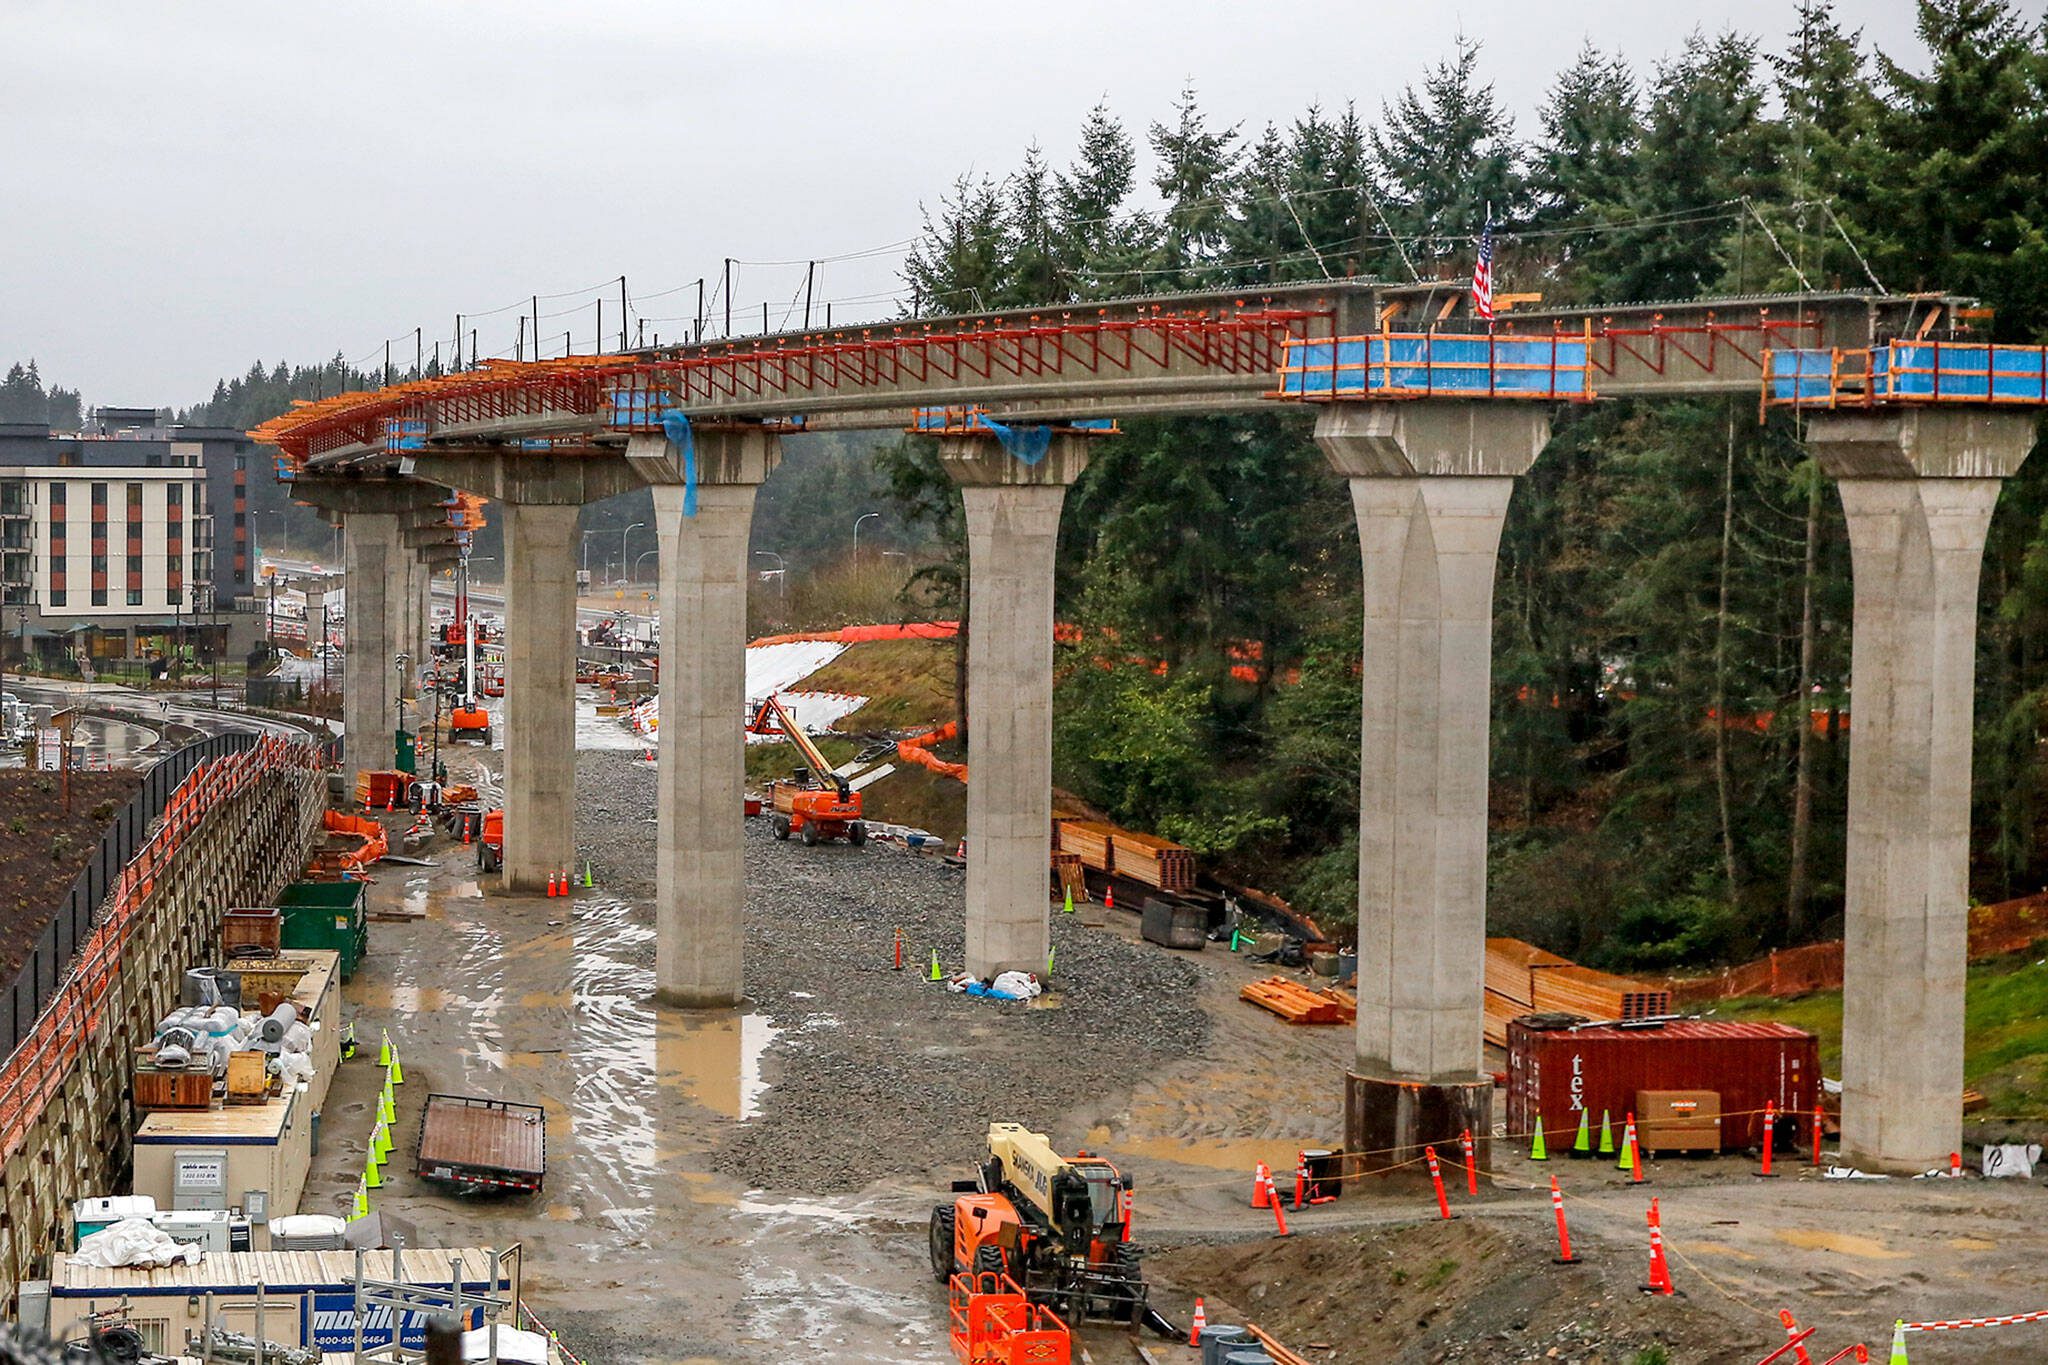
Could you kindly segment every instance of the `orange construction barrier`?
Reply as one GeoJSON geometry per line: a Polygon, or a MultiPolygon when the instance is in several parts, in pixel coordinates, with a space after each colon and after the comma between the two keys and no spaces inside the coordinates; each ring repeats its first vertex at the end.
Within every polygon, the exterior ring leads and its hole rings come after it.
{"type": "Polygon", "coordinates": [[[956,738],[959,732],[957,722],[949,722],[935,730],[897,742],[897,753],[899,758],[923,767],[939,775],[954,778],[964,783],[969,780],[969,765],[957,764],[938,759],[929,752],[931,746],[956,738]]]}

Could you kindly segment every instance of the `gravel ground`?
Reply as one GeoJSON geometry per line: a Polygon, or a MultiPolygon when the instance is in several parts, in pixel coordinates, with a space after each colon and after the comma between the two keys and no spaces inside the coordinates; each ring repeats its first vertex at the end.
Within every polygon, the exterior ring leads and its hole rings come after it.
{"type": "MultiPolygon", "coordinates": [[[[780,1032],[765,1056],[767,1090],[758,1119],[737,1127],[711,1158],[712,1167],[761,1188],[810,1194],[851,1193],[879,1180],[945,1170],[961,1174],[977,1158],[987,1120],[1003,1118],[1045,1127],[1205,1046],[1211,1024],[1197,997],[1197,970],[1180,958],[1054,917],[1054,992],[1032,1006],[955,995],[925,981],[933,948],[949,970],[963,963],[965,871],[877,844],[861,848],[774,842],[764,819],[748,822],[746,983],[749,998],[780,1032]],[[892,968],[894,932],[904,933],[906,970],[892,968]]],[[[578,844],[597,867],[601,884],[634,901],[636,917],[652,917],[655,769],[628,754],[587,751],[579,755],[578,844]]]]}

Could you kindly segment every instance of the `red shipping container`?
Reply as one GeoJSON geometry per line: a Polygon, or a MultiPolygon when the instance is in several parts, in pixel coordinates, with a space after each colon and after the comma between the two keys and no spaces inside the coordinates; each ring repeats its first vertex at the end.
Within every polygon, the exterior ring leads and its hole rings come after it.
{"type": "Polygon", "coordinates": [[[1683,1020],[1652,1027],[1537,1028],[1518,1018],[1508,1026],[1508,1123],[1511,1133],[1531,1133],[1539,1113],[1551,1152],[1567,1151],[1575,1137],[1582,1113],[1588,1114],[1596,1145],[1601,1112],[1610,1114],[1618,1143],[1621,1124],[1642,1090],[1712,1090],[1720,1095],[1722,1150],[1741,1150],[1761,1144],[1764,1104],[1772,1101],[1782,1116],[1810,1115],[1820,1086],[1817,1036],[1781,1023],[1683,1020]]]}

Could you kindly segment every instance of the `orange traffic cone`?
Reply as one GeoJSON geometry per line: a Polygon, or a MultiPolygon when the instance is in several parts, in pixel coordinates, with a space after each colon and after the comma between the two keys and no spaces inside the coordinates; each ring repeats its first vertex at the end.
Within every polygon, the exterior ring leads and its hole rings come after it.
{"type": "Polygon", "coordinates": [[[1115,909],[1113,885],[1106,888],[1105,892],[1104,903],[1106,909],[1115,909]]]}
{"type": "Polygon", "coordinates": [[[1203,1300],[1199,1295],[1195,1302],[1190,1335],[1188,1343],[1189,1347],[1200,1347],[1201,1338],[1207,1324],[1203,1300]]]}
{"type": "Polygon", "coordinates": [[[471,844],[471,827],[468,819],[465,815],[461,822],[461,842],[465,845],[471,844]]]}
{"type": "Polygon", "coordinates": [[[546,889],[546,897],[555,898],[558,894],[557,881],[552,869],[548,874],[546,889]]]}
{"type": "Polygon", "coordinates": [[[1642,1287],[1644,1292],[1661,1296],[1674,1295],[1675,1291],[1668,1268],[1662,1237],[1658,1201],[1652,1198],[1647,1216],[1650,1244],[1649,1282],[1642,1287]]]}
{"type": "Polygon", "coordinates": [[[560,893],[564,898],[573,894],[574,880],[570,869],[565,868],[560,871],[559,877],[560,893]]]}
{"type": "Polygon", "coordinates": [[[1269,1196],[1267,1192],[1269,1177],[1267,1165],[1263,1161],[1256,1163],[1254,1186],[1251,1202],[1252,1209],[1262,1209],[1268,1206],[1269,1196]]]}

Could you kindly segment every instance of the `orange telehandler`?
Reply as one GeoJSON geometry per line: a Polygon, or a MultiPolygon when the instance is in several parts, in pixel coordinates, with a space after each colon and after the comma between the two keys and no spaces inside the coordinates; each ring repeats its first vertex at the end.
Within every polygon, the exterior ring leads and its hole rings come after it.
{"type": "Polygon", "coordinates": [[[791,780],[771,783],[773,833],[778,840],[788,840],[794,833],[805,845],[814,845],[822,840],[842,837],[856,847],[866,841],[862,798],[843,777],[833,772],[830,764],[772,693],[763,703],[752,729],[767,734],[766,721],[771,716],[783,735],[798,749],[808,767],[799,767],[791,780]]]}

